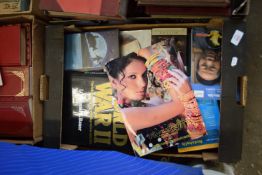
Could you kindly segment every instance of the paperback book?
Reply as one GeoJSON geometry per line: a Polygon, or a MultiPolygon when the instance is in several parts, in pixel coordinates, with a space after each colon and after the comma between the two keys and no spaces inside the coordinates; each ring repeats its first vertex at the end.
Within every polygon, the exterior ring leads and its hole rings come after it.
{"type": "Polygon", "coordinates": [[[119,56],[119,36],[118,38],[119,33],[117,29],[111,29],[113,30],[108,30],[92,32],[75,33],[65,34],[65,70],[83,71],[87,71],[102,70],[106,62],[119,56]]]}
{"type": "Polygon", "coordinates": [[[221,51],[222,39],[221,30],[217,29],[212,29],[201,27],[192,28],[191,37],[192,41],[191,60],[191,80],[194,91],[197,98],[210,98],[214,99],[219,100],[221,95],[221,80],[220,82],[221,76],[221,51]]]}
{"type": "Polygon", "coordinates": [[[113,95],[116,100],[122,117],[133,149],[136,155],[141,156],[167,148],[173,147],[180,142],[188,140],[194,140],[203,137],[206,133],[206,129],[196,99],[184,72],[176,67],[170,60],[170,40],[165,40],[145,48],[139,50],[137,54],[133,52],[125,56],[112,60],[106,64],[106,69],[113,91],[113,95]],[[178,86],[183,87],[178,89],[178,86]]]}
{"type": "Polygon", "coordinates": [[[130,148],[126,131],[120,114],[116,107],[114,99],[112,97],[112,90],[106,74],[103,72],[79,72],[65,71],[63,110],[62,135],[62,143],[70,144],[74,145],[101,148],[115,149],[118,150],[130,148]]]}

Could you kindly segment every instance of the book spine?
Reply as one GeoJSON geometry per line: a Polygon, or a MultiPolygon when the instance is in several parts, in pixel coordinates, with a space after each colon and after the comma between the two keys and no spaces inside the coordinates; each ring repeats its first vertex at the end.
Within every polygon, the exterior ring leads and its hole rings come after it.
{"type": "Polygon", "coordinates": [[[31,107],[29,102],[31,98],[25,97],[0,97],[0,138],[32,138],[33,132],[33,123],[30,109],[31,107]]]}
{"type": "Polygon", "coordinates": [[[26,49],[25,47],[26,51],[26,65],[28,66],[32,66],[32,43],[31,28],[31,24],[27,23],[23,24],[22,25],[25,29],[26,49]]]}

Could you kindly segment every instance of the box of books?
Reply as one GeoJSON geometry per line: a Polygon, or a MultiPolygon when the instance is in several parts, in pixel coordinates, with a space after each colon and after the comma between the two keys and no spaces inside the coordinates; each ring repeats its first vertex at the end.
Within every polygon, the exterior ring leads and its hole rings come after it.
{"type": "MultiPolygon", "coordinates": [[[[228,151],[225,141],[229,138],[232,145],[236,145],[232,140],[239,140],[239,134],[233,139],[227,131],[229,126],[222,123],[228,121],[235,122],[233,109],[240,117],[242,109],[236,100],[240,99],[239,90],[236,78],[240,73],[243,60],[232,66],[228,55],[234,56],[233,51],[237,50],[230,42],[230,35],[235,31],[227,29],[227,26],[239,26],[244,31],[242,25],[219,19],[194,20],[188,23],[184,18],[168,24],[146,24],[104,25],[79,27],[74,31],[72,27],[64,27],[61,31],[67,31],[64,36],[71,32],[75,34],[96,31],[119,29],[119,55],[108,59],[104,70],[82,70],[76,74],[85,74],[86,78],[93,82],[87,75],[92,72],[107,73],[110,89],[112,103],[109,105],[120,113],[123,130],[132,147],[127,149],[133,151],[140,156],[149,156],[162,155],[179,157],[191,157],[204,158],[206,151],[214,153],[215,157],[222,155],[222,159],[228,159],[224,152],[228,151]],[[181,33],[171,32],[172,28],[181,29],[181,33]],[[224,76],[228,71],[236,76],[224,76]],[[232,108],[228,109],[225,104],[229,104],[232,108]],[[160,30],[156,35],[153,30],[160,30]],[[155,41],[154,36],[160,39],[155,41]],[[211,65],[211,61],[216,64],[211,65]]],[[[78,144],[83,141],[88,146],[98,144],[95,133],[90,128],[101,131],[105,134],[100,140],[108,148],[116,149],[113,139],[115,131],[109,128],[114,125],[112,118],[98,119],[90,123],[90,113],[96,105],[89,111],[90,102],[81,98],[75,98],[71,87],[66,82],[64,89],[70,91],[64,91],[64,97],[69,104],[63,104],[69,106],[74,106],[78,111],[66,113],[72,116],[63,116],[64,121],[74,122],[74,133],[69,133],[73,127],[69,124],[62,126],[63,142],[78,144]],[[65,138],[63,133],[71,134],[70,138],[65,138]],[[75,136],[75,143],[71,142],[75,136]],[[94,125],[103,120],[100,124],[94,125]]],[[[83,97],[87,98],[91,84],[88,80],[81,79],[79,84],[83,90],[83,97]]],[[[57,52],[58,56],[69,51],[62,46],[57,52]]],[[[239,156],[238,151],[230,149],[233,155],[230,160],[239,156]]],[[[96,116],[107,116],[110,110],[102,110],[102,114],[96,116]]],[[[238,58],[242,57],[241,52],[237,52],[238,58]]],[[[95,89],[91,94],[95,95],[97,93],[95,89]]],[[[242,121],[237,122],[238,129],[242,121]]],[[[63,43],[63,36],[59,42],[63,43]]],[[[106,104],[110,103],[100,102],[106,104]]]]}

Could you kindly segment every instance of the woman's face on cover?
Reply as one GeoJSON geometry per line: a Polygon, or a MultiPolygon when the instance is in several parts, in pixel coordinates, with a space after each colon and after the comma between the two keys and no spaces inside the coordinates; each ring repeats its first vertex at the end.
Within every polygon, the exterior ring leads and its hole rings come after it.
{"type": "Polygon", "coordinates": [[[121,93],[121,95],[124,99],[129,100],[136,100],[136,101],[144,99],[146,94],[147,82],[147,70],[144,64],[144,62],[137,60],[133,60],[130,64],[129,63],[123,71],[123,74],[120,74],[118,79],[115,82],[115,87],[118,93],[121,93]]]}
{"type": "Polygon", "coordinates": [[[213,80],[217,78],[219,78],[218,77],[220,73],[220,60],[215,58],[215,55],[211,55],[211,54],[204,57],[200,58],[199,63],[199,67],[198,72],[199,76],[205,80],[213,80]]]}

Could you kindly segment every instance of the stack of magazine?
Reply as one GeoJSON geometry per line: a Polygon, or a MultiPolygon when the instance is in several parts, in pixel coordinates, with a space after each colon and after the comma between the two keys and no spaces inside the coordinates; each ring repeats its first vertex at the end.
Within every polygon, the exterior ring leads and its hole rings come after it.
{"type": "Polygon", "coordinates": [[[68,33],[65,37],[65,70],[63,114],[62,143],[71,144],[96,148],[134,151],[135,155],[142,156],[171,147],[177,148],[178,152],[184,152],[200,150],[218,147],[219,131],[219,102],[221,90],[220,84],[221,50],[221,30],[200,27],[196,28],[155,28],[136,30],[119,31],[115,29],[92,32],[68,33]]]}

